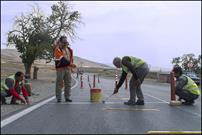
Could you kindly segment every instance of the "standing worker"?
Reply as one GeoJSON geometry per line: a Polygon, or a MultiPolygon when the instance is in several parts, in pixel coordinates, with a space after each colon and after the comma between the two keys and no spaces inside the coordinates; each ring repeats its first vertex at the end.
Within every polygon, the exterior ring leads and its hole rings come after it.
{"type": "Polygon", "coordinates": [[[23,103],[26,104],[24,103],[30,104],[29,98],[28,97],[28,93],[26,89],[23,85],[24,73],[19,71],[15,73],[15,75],[8,76],[1,84],[1,104],[7,104],[6,101],[6,97],[8,97],[12,96],[12,98],[10,104],[19,104],[15,101],[19,100],[23,103]],[[20,96],[21,90],[22,92],[22,93],[24,97],[24,98],[20,96]]]}
{"type": "Polygon", "coordinates": [[[71,98],[70,100],[71,92],[71,72],[72,68],[75,68],[76,66],[77,65],[73,64],[73,51],[69,46],[69,42],[68,44],[67,37],[65,36],[61,36],[58,41],[56,46],[55,47],[54,54],[55,58],[56,76],[57,74],[56,83],[56,94],[57,102],[61,102],[61,96],[63,85],[63,81],[64,83],[64,97],[66,102],[72,102],[71,98]]]}
{"type": "Polygon", "coordinates": [[[195,100],[199,97],[200,93],[200,91],[196,83],[189,77],[183,74],[182,68],[178,66],[177,66],[175,67],[174,67],[172,71],[174,72],[174,76],[176,77],[176,89],[175,94],[180,97],[179,98],[178,100],[181,101],[182,99],[186,101],[184,102],[181,103],[185,105],[190,105],[194,104],[194,100],[195,100]]]}
{"type": "Polygon", "coordinates": [[[117,85],[114,90],[113,94],[116,94],[126,78],[129,71],[132,73],[132,77],[131,77],[129,86],[130,88],[130,98],[128,102],[124,102],[125,105],[144,105],[144,97],[141,88],[141,84],[142,84],[144,79],[148,73],[149,72],[149,68],[147,64],[147,63],[140,59],[135,57],[129,56],[124,56],[122,59],[118,57],[116,57],[114,58],[113,63],[117,68],[122,68],[122,73],[119,81],[117,85]],[[136,103],[136,93],[138,98],[136,103]]]}

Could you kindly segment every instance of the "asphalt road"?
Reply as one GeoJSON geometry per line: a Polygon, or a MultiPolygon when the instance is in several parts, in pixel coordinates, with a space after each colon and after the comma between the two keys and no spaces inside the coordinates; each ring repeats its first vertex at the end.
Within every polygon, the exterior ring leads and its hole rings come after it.
{"type": "MultiPolygon", "coordinates": [[[[87,80],[86,74],[84,77],[84,88],[80,90],[80,82],[76,87],[72,89],[72,95],[73,103],[68,103],[64,102],[64,98],[61,103],[56,103],[56,99],[54,98],[40,107],[34,110],[14,121],[6,125],[1,128],[1,134],[72,134],[70,133],[79,134],[94,134],[98,133],[109,134],[136,134],[147,133],[150,131],[188,131],[186,132],[195,131],[201,131],[201,98],[197,99],[195,104],[192,106],[169,106],[170,98],[170,85],[160,83],[145,81],[142,86],[145,102],[145,106],[128,106],[123,104],[123,102],[127,101],[129,97],[129,90],[124,88],[124,84],[118,94],[111,97],[104,104],[101,102],[90,102],[90,89],[87,80]]],[[[114,80],[100,78],[100,83],[96,83],[96,87],[101,88],[102,90],[103,99],[105,99],[113,92],[114,84],[114,80]]],[[[89,77],[92,83],[92,76],[89,77]]]]}

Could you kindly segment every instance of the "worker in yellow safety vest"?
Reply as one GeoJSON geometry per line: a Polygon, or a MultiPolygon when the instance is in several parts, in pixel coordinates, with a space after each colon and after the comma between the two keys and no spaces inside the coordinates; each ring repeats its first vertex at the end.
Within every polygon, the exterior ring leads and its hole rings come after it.
{"type": "Polygon", "coordinates": [[[200,91],[196,83],[189,77],[183,74],[182,68],[178,66],[174,67],[172,71],[173,71],[176,78],[176,90],[175,94],[180,97],[179,98],[178,100],[181,101],[182,99],[185,101],[181,103],[185,105],[190,105],[194,104],[194,100],[195,100],[199,97],[200,93],[200,91]]]}
{"type": "Polygon", "coordinates": [[[7,104],[6,101],[6,97],[8,97],[12,96],[11,102],[9,103],[14,104],[19,104],[15,101],[19,100],[23,103],[26,104],[30,104],[30,101],[28,97],[28,93],[26,89],[23,84],[24,77],[24,73],[20,71],[19,71],[15,73],[15,75],[8,76],[2,83],[1,81],[1,104],[7,104]],[[23,97],[21,96],[20,95],[22,91],[23,97]]]}
{"type": "Polygon", "coordinates": [[[132,73],[132,77],[131,77],[129,86],[130,88],[130,100],[129,98],[128,102],[124,102],[125,105],[144,105],[144,97],[142,92],[141,85],[143,83],[144,79],[148,73],[149,72],[149,68],[147,63],[142,60],[142,59],[131,56],[124,56],[122,59],[118,57],[116,57],[114,58],[113,63],[117,68],[122,68],[122,73],[119,81],[114,90],[113,94],[119,93],[118,92],[118,90],[121,86],[126,78],[128,73],[130,72],[132,73]],[[136,95],[138,99],[136,100],[136,95]]]}

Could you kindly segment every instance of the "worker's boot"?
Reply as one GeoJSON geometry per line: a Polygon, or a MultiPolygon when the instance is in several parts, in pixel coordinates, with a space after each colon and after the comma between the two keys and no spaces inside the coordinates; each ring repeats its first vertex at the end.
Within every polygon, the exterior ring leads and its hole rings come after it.
{"type": "Polygon", "coordinates": [[[57,99],[57,102],[60,103],[61,101],[61,99],[57,99]]]}
{"type": "Polygon", "coordinates": [[[144,100],[137,100],[136,105],[144,105],[144,100]]]}
{"type": "Polygon", "coordinates": [[[188,101],[182,102],[183,105],[193,105],[194,104],[194,100],[192,100],[188,101]]]}
{"type": "Polygon", "coordinates": [[[72,100],[70,99],[65,99],[65,102],[72,102],[72,100]]]}
{"type": "Polygon", "coordinates": [[[125,105],[136,105],[135,101],[133,101],[129,100],[128,102],[124,102],[125,105]]]}

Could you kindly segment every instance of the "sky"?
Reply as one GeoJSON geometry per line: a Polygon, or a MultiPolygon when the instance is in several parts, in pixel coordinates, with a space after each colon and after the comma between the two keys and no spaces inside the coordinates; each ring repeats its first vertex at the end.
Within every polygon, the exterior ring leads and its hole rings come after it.
{"type": "MultiPolygon", "coordinates": [[[[172,67],[171,60],[176,57],[180,57],[184,54],[193,53],[197,58],[201,51],[201,1],[69,1],[73,10],[81,12],[83,26],[82,23],[76,31],[80,39],[74,41],[70,41],[71,46],[74,51],[74,55],[90,60],[101,63],[112,65],[113,58],[117,56],[122,57],[126,55],[140,58],[147,62],[152,67],[159,67],[165,69],[171,69],[172,67]]],[[[1,48],[6,48],[7,37],[6,33],[11,30],[12,30],[15,17],[20,15],[22,13],[31,12],[31,5],[37,3],[46,16],[51,14],[51,6],[57,1],[1,1],[1,48]]]]}

